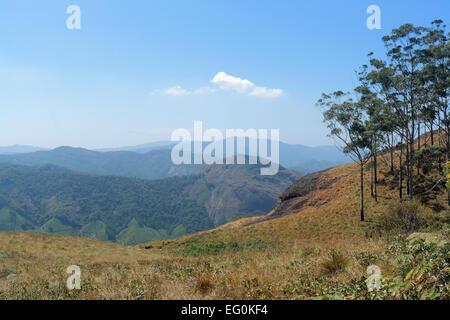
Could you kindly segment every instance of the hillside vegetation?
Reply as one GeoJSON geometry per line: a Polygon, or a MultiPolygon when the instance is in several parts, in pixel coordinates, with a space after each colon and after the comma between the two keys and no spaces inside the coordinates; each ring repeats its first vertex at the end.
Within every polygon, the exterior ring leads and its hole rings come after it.
{"type": "Polygon", "coordinates": [[[144,153],[140,153],[128,151],[106,152],[98,152],[80,148],[61,147],[53,150],[38,151],[29,153],[6,155],[0,153],[0,163],[33,166],[40,166],[50,164],[81,172],[93,174],[130,177],[146,179],[159,179],[174,176],[180,176],[192,174],[200,168],[200,165],[174,165],[171,160],[171,149],[154,150],[144,153]]]}
{"type": "Polygon", "coordinates": [[[182,235],[212,228],[240,216],[251,216],[265,213],[275,204],[278,194],[300,176],[296,173],[282,168],[277,176],[259,176],[259,166],[214,166],[206,167],[196,175],[155,180],[145,180],[121,177],[88,175],[49,165],[38,167],[30,167],[4,164],[0,166],[0,230],[45,232],[115,241],[128,245],[177,237],[182,235]]]}
{"type": "MultiPolygon", "coordinates": [[[[114,149],[105,149],[110,151],[99,150],[95,151],[81,148],[61,147],[51,150],[42,150],[35,152],[31,152],[15,154],[2,154],[0,147],[0,163],[5,163],[21,165],[36,166],[51,164],[72,170],[91,174],[133,177],[145,179],[158,179],[175,176],[181,176],[193,174],[204,165],[197,165],[174,165],[171,159],[171,148],[175,143],[162,142],[147,145],[114,149]]],[[[305,146],[288,144],[280,142],[280,165],[303,173],[307,173],[350,162],[349,157],[343,154],[334,146],[309,147],[305,146]]],[[[247,138],[245,154],[249,155],[249,141],[247,138]]],[[[223,141],[224,151],[226,150],[226,141],[223,141]]],[[[237,154],[237,142],[235,148],[234,154],[237,154]]],[[[4,148],[10,150],[17,150],[14,148],[4,148]]],[[[210,143],[204,143],[204,148],[210,143]]]]}
{"type": "MultiPolygon", "coordinates": [[[[240,219],[212,230],[172,240],[160,241],[134,247],[127,247],[100,241],[45,234],[0,232],[0,298],[28,299],[232,299],[310,299],[314,298],[353,299],[449,299],[449,247],[448,210],[444,192],[437,190],[433,192],[433,201],[443,205],[438,212],[417,202],[405,202],[397,206],[397,191],[385,164],[379,167],[380,180],[378,201],[370,197],[366,203],[367,222],[359,222],[358,195],[359,170],[357,165],[346,165],[302,178],[286,191],[272,211],[266,216],[240,219]],[[406,213],[398,208],[409,208],[420,211],[421,223],[408,230],[400,223],[390,228],[382,225],[387,213],[401,218],[406,213]],[[65,268],[73,264],[80,266],[82,271],[82,290],[67,291],[65,268]],[[367,267],[373,263],[381,269],[382,285],[379,291],[369,291],[366,284],[368,278],[367,267]]],[[[370,184],[366,183],[365,192],[370,193],[370,184]]],[[[380,163],[387,159],[382,157],[380,163]]]]}
{"type": "MultiPolygon", "coordinates": [[[[85,236],[105,240],[119,241],[124,244],[130,244],[171,237],[173,230],[184,230],[183,234],[203,230],[214,226],[206,211],[201,199],[209,196],[210,188],[199,176],[169,178],[165,180],[155,180],[151,181],[128,178],[104,176],[96,176],[78,173],[50,165],[39,167],[29,167],[9,165],[1,165],[0,171],[0,230],[34,231],[85,236]],[[138,231],[139,236],[133,237],[131,230],[138,231]],[[195,195],[191,194],[195,188],[195,195]]],[[[173,236],[180,235],[176,232],[173,236]]]]}
{"type": "MultiPolygon", "coordinates": [[[[104,242],[75,238],[25,233],[0,232],[0,299],[63,299],[78,298],[167,299],[450,299],[450,120],[448,111],[450,50],[447,30],[442,20],[434,20],[428,28],[405,24],[383,38],[387,61],[370,58],[370,64],[362,66],[358,73],[359,84],[350,95],[339,90],[322,96],[317,104],[324,109],[324,118],[332,137],[339,141],[344,153],[354,158],[355,163],[313,173],[300,178],[281,193],[271,210],[266,215],[241,218],[213,229],[173,239],[156,241],[129,248],[104,242]],[[68,291],[65,287],[65,267],[77,263],[83,271],[82,290],[68,291]]],[[[205,215],[216,220],[215,209],[223,209],[222,203],[229,203],[232,210],[223,214],[229,218],[238,200],[242,201],[242,208],[252,209],[253,205],[248,196],[259,191],[264,197],[272,194],[280,184],[279,177],[251,180],[252,189],[238,188],[244,179],[235,178],[235,185],[229,183],[231,177],[241,176],[244,172],[235,168],[215,166],[205,169],[202,175],[176,180],[182,188],[176,193],[178,206],[191,208],[192,204],[179,195],[188,193],[188,179],[199,179],[197,187],[216,185],[209,199],[221,199],[211,205],[205,196],[205,215]],[[229,196],[236,190],[234,199],[229,196]]],[[[31,210],[38,204],[25,197],[19,202],[13,179],[7,174],[2,184],[9,189],[8,207],[2,206],[2,222],[10,226],[26,223],[25,210],[12,218],[10,204],[31,210]]],[[[139,236],[147,231],[137,218],[128,222],[127,229],[119,237],[139,236]]],[[[42,228],[70,230],[53,219],[49,219],[42,228]]],[[[104,228],[100,222],[85,228],[87,233],[104,228]]],[[[61,191],[64,185],[44,186],[43,190],[61,191]]],[[[70,207],[68,217],[77,217],[76,210],[70,207]]],[[[76,199],[84,199],[82,193],[86,189],[80,189],[76,199]]],[[[24,183],[20,189],[28,190],[30,184],[24,183]]],[[[79,186],[71,180],[70,186],[75,189],[79,186]]],[[[32,192],[46,192],[37,187],[32,192]]],[[[93,204],[104,203],[97,198],[93,204]]],[[[202,199],[195,196],[193,203],[202,199]]]]}

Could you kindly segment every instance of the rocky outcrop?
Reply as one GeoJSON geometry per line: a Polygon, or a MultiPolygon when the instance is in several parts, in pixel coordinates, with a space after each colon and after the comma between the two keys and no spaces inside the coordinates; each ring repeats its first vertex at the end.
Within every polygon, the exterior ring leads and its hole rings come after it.
{"type": "Polygon", "coordinates": [[[297,213],[307,205],[315,205],[320,206],[324,204],[317,205],[314,199],[314,192],[320,190],[329,188],[341,178],[334,178],[330,177],[326,170],[307,175],[299,179],[286,189],[278,198],[277,202],[270,213],[262,218],[251,222],[248,225],[283,217],[297,213]]]}
{"type": "Polygon", "coordinates": [[[300,175],[297,173],[281,167],[277,175],[271,176],[261,176],[259,165],[210,165],[201,169],[198,174],[202,175],[211,188],[211,197],[205,202],[205,207],[210,217],[216,225],[221,225],[222,223],[230,221],[237,216],[243,216],[248,217],[256,215],[264,215],[271,209],[278,200],[278,196],[282,191],[296,180],[300,175]]]}

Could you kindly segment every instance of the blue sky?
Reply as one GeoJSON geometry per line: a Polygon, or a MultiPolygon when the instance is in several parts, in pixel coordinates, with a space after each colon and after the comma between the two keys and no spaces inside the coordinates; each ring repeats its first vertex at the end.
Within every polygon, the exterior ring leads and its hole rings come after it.
{"type": "Polygon", "coordinates": [[[312,1],[221,0],[157,1],[77,0],[67,1],[16,0],[0,3],[0,145],[27,144],[49,147],[67,145],[91,148],[130,145],[168,139],[175,128],[192,128],[194,120],[201,120],[207,128],[255,128],[280,129],[281,141],[312,146],[330,144],[320,111],[314,105],[321,93],[339,89],[348,90],[356,85],[354,70],[364,63],[368,52],[373,51],[380,56],[385,52],[380,38],[403,23],[426,25],[437,17],[450,24],[450,2],[446,0],[417,1],[407,0],[383,1],[376,0],[312,1]],[[370,30],[366,27],[367,7],[373,3],[381,8],[381,30],[370,30]],[[81,30],[69,30],[66,26],[68,5],[78,5],[81,10],[81,30]]]}

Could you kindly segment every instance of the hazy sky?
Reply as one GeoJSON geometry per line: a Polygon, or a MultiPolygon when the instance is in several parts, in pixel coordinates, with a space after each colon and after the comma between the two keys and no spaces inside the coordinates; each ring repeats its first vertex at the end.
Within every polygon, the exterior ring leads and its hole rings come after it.
{"type": "Polygon", "coordinates": [[[0,3],[0,145],[27,144],[48,147],[67,145],[92,148],[131,145],[168,139],[173,129],[183,127],[192,129],[194,120],[202,120],[206,128],[255,128],[280,129],[281,141],[310,145],[330,144],[320,112],[314,105],[321,93],[339,89],[348,90],[356,85],[354,70],[367,61],[366,54],[372,50],[379,56],[385,52],[380,38],[393,28],[405,23],[424,25],[439,17],[449,24],[450,1],[377,0],[317,1],[212,0],[146,1],[78,0],[66,1],[14,0],[0,3]],[[370,30],[366,27],[367,7],[373,3],[381,8],[381,30],[370,30]],[[81,10],[81,30],[69,30],[66,26],[68,5],[78,5],[81,10]]]}

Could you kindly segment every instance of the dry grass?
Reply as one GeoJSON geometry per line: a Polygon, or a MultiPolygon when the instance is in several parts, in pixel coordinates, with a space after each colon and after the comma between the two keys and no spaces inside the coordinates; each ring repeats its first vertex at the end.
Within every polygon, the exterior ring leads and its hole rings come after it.
{"type": "MultiPolygon", "coordinates": [[[[388,274],[392,268],[391,257],[386,250],[387,240],[367,236],[367,223],[359,222],[359,170],[356,164],[332,168],[320,183],[326,184],[335,181],[332,187],[313,191],[307,204],[294,215],[246,226],[248,222],[259,218],[242,219],[213,230],[187,236],[174,240],[161,241],[134,247],[126,247],[111,243],[63,236],[44,234],[0,232],[0,299],[297,299],[309,298],[325,294],[338,284],[357,280],[364,276],[368,265],[375,262],[388,274]],[[68,291],[65,287],[67,277],[66,268],[70,265],[79,265],[82,272],[82,290],[68,291]],[[9,274],[16,274],[14,278],[6,279],[9,274]]],[[[366,215],[369,221],[385,212],[397,195],[397,191],[388,184],[390,178],[382,164],[387,160],[380,159],[381,167],[379,175],[378,202],[369,196],[369,173],[366,174],[366,215]]],[[[444,195],[437,199],[445,206],[444,195]]]]}
{"type": "Polygon", "coordinates": [[[326,274],[333,274],[337,272],[344,271],[348,265],[349,261],[347,257],[341,252],[335,249],[333,249],[329,251],[327,259],[322,262],[322,266],[326,274]]]}
{"type": "MultiPolygon", "coordinates": [[[[137,247],[125,247],[109,243],[47,234],[18,233],[0,232],[0,239],[0,290],[0,298],[7,299],[268,299],[277,298],[292,299],[304,291],[304,297],[308,296],[309,284],[304,280],[321,276],[321,267],[328,251],[320,246],[302,242],[293,243],[289,246],[269,247],[261,250],[243,249],[236,252],[225,252],[215,255],[195,256],[184,255],[174,249],[156,249],[148,250],[137,247]],[[82,281],[81,290],[68,291],[65,287],[67,277],[66,268],[74,264],[80,266],[82,273],[82,281]],[[17,274],[12,280],[5,277],[10,274],[17,274]]],[[[361,249],[350,245],[342,245],[343,249],[349,257],[349,268],[337,274],[327,275],[330,281],[346,281],[364,275],[364,268],[351,254],[361,249]]],[[[370,247],[370,252],[379,251],[382,256],[381,245],[373,243],[370,247]]]]}

